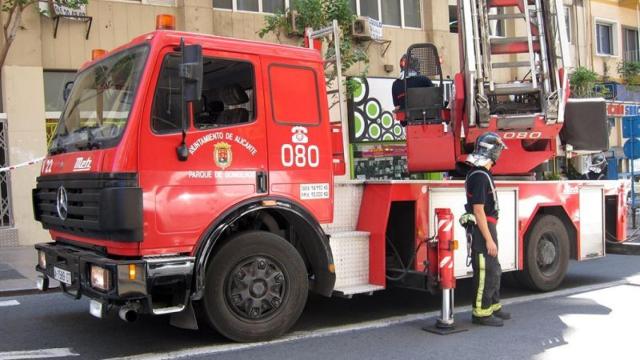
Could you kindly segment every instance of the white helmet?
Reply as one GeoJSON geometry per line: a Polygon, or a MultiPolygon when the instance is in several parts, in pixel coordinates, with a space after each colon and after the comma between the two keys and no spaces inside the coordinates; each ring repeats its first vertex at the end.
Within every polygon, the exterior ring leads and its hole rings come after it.
{"type": "Polygon", "coordinates": [[[503,149],[507,149],[507,147],[498,134],[493,132],[488,132],[479,136],[476,140],[474,151],[467,158],[466,162],[478,167],[485,166],[489,164],[496,164],[499,157],[503,149]]]}

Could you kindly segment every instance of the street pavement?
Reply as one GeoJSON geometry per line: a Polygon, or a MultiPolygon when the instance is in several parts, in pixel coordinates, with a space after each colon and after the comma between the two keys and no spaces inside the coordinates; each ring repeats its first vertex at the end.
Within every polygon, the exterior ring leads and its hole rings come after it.
{"type": "Polygon", "coordinates": [[[404,359],[448,358],[453,359],[539,359],[594,358],[637,359],[637,326],[640,322],[640,313],[637,309],[640,298],[640,259],[633,256],[610,255],[605,258],[580,263],[572,262],[568,276],[560,289],[552,293],[540,294],[517,288],[505,288],[503,292],[504,302],[515,318],[503,328],[484,328],[470,325],[471,283],[467,280],[459,281],[456,294],[457,320],[459,325],[470,327],[469,331],[445,337],[424,332],[421,328],[434,322],[440,306],[440,297],[414,291],[397,289],[347,299],[312,296],[302,317],[289,335],[272,342],[253,344],[238,344],[228,341],[212,330],[186,331],[169,326],[167,317],[145,317],[135,323],[124,323],[112,312],[107,319],[98,320],[88,314],[88,300],[74,301],[60,293],[0,297],[0,360],[24,358],[52,358],[97,359],[127,357],[138,359],[172,358],[259,359],[365,359],[369,358],[404,359]]]}

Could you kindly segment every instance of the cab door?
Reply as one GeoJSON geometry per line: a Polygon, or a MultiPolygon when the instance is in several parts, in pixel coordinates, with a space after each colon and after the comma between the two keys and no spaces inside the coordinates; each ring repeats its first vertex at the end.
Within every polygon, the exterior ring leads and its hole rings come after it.
{"type": "Polygon", "coordinates": [[[176,149],[182,139],[180,110],[181,104],[180,80],[177,73],[180,59],[171,47],[164,50],[155,65],[157,76],[153,83],[154,94],[147,102],[146,120],[141,130],[140,169],[140,183],[144,190],[145,240],[141,247],[172,252],[189,251],[214,220],[230,207],[247,199],[266,194],[267,159],[265,118],[263,112],[257,110],[263,107],[263,88],[256,76],[256,70],[261,69],[258,56],[212,50],[205,47],[203,51],[204,78],[201,102],[192,103],[188,111],[190,120],[185,142],[190,155],[186,161],[177,160],[176,149]]]}
{"type": "Polygon", "coordinates": [[[269,168],[269,186],[271,195],[287,197],[301,204],[321,222],[327,222],[332,220],[333,176],[329,123],[326,91],[324,87],[323,71],[320,63],[314,63],[275,58],[263,58],[263,74],[265,81],[265,87],[269,101],[266,102],[266,124],[268,136],[269,168]]]}

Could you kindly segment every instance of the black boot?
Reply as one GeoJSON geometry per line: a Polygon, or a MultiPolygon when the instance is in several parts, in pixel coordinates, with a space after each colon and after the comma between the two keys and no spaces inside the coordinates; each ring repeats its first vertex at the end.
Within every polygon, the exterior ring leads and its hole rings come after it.
{"type": "Polygon", "coordinates": [[[484,317],[480,317],[472,316],[472,323],[480,325],[489,326],[500,327],[504,325],[503,320],[492,315],[490,316],[484,317]]]}
{"type": "Polygon", "coordinates": [[[494,316],[503,320],[509,320],[511,319],[511,315],[510,313],[505,311],[502,309],[493,312],[493,316],[494,316]]]}

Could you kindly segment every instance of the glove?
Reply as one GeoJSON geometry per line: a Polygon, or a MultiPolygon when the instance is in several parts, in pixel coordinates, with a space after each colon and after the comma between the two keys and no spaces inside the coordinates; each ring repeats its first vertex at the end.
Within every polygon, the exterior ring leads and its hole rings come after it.
{"type": "Polygon", "coordinates": [[[459,218],[459,222],[462,227],[466,228],[469,226],[475,225],[476,223],[476,219],[474,214],[469,213],[465,213],[459,218]]]}

